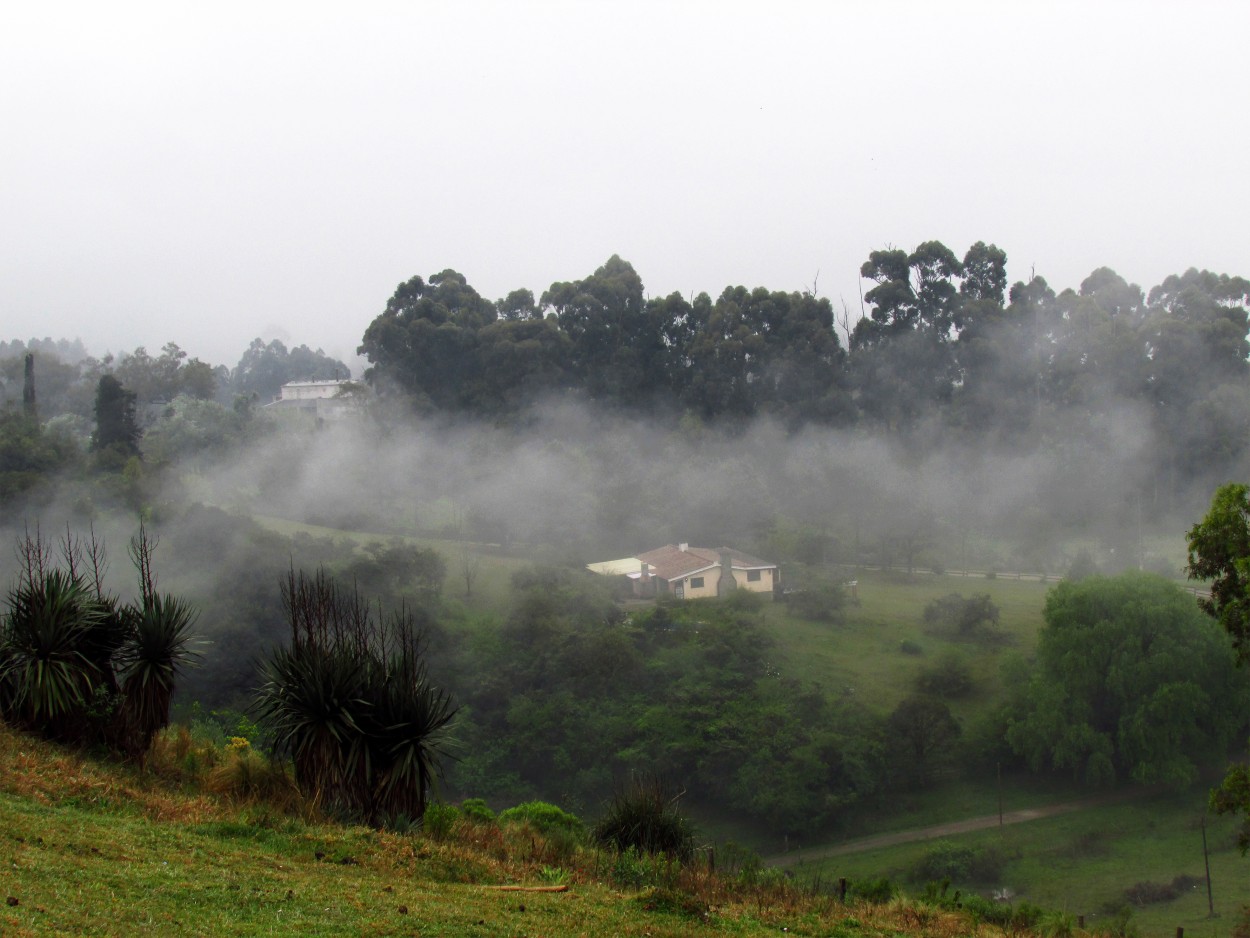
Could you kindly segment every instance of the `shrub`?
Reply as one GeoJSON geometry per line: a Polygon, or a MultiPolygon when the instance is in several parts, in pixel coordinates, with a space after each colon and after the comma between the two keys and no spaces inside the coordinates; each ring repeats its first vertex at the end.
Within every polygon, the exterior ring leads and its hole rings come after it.
{"type": "Polygon", "coordinates": [[[692,825],[677,809],[678,796],[670,796],[659,778],[636,779],[626,789],[614,795],[604,815],[594,827],[592,834],[596,842],[623,852],[632,848],[648,854],[667,853],[685,860],[693,856],[694,832],[692,825]]]}
{"type": "Polygon", "coordinates": [[[897,886],[887,878],[883,877],[877,879],[853,880],[848,884],[848,896],[872,903],[883,904],[893,899],[898,892],[897,886]]]}
{"type": "Polygon", "coordinates": [[[1006,860],[999,849],[992,847],[978,847],[957,845],[948,841],[939,841],[912,866],[911,877],[916,882],[938,882],[946,880],[956,883],[978,883],[987,884],[995,882],[1000,878],[1006,860]]]}
{"type": "Polygon", "coordinates": [[[281,766],[276,765],[242,741],[243,745],[228,745],[225,758],[208,773],[207,786],[210,791],[240,801],[261,801],[285,808],[296,801],[295,788],[290,778],[281,766]]]}
{"type": "Polygon", "coordinates": [[[459,806],[460,813],[469,821],[482,824],[492,824],[496,822],[496,816],[483,799],[478,798],[464,799],[459,806]]]}
{"type": "Polygon", "coordinates": [[[822,622],[839,623],[843,620],[846,601],[846,596],[842,588],[835,586],[822,586],[816,588],[796,590],[783,594],[783,601],[791,614],[806,619],[822,622]]]}
{"type": "Polygon", "coordinates": [[[900,642],[899,648],[900,653],[911,656],[922,656],[924,653],[922,646],[913,640],[905,639],[900,642]]]}
{"type": "Polygon", "coordinates": [[[945,699],[955,699],[968,696],[973,691],[974,683],[971,670],[966,660],[957,655],[949,654],[942,657],[934,666],[923,671],[916,678],[917,689],[921,692],[945,699]]]}
{"type": "Polygon", "coordinates": [[[544,835],[562,832],[580,835],[584,830],[583,822],[577,817],[550,803],[539,801],[530,801],[505,810],[498,815],[498,823],[528,823],[544,835]]]}
{"type": "Polygon", "coordinates": [[[421,828],[427,835],[436,840],[444,840],[448,838],[461,814],[456,807],[439,802],[431,802],[425,806],[425,810],[421,820],[421,828]]]}
{"type": "Polygon", "coordinates": [[[965,598],[956,592],[930,602],[924,609],[923,616],[925,623],[934,629],[951,632],[964,636],[971,636],[984,629],[999,625],[1000,611],[987,593],[965,598]]]}

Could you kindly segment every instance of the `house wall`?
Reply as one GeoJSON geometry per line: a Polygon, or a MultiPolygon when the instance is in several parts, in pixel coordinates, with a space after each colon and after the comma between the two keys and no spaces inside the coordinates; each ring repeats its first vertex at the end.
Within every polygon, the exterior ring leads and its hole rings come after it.
{"type": "Polygon", "coordinates": [[[739,569],[732,570],[738,588],[756,592],[773,593],[777,572],[776,568],[760,570],[760,579],[756,581],[748,581],[748,571],[739,569]]]}
{"type": "Polygon", "coordinates": [[[342,387],[343,382],[337,381],[324,381],[326,382],[302,383],[284,385],[280,391],[280,400],[308,400],[329,399],[335,397],[342,387]]]}
{"type": "MultiPolygon", "coordinates": [[[[720,567],[713,567],[693,576],[694,580],[702,576],[704,585],[700,588],[690,587],[691,576],[673,582],[675,586],[678,582],[683,586],[685,599],[717,597],[717,582],[720,576],[720,567]]],[[[759,581],[748,581],[748,571],[734,568],[733,575],[738,588],[761,593],[771,593],[774,588],[777,571],[773,569],[761,570],[759,581]]]]}

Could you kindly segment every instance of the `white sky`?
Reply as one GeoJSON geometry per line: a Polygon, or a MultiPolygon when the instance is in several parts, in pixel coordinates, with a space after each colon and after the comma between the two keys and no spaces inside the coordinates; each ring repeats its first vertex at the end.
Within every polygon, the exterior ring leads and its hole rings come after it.
{"type": "Polygon", "coordinates": [[[732,283],[786,290],[809,288],[858,306],[858,269],[873,249],[939,239],[960,255],[977,239],[1005,248],[1013,282],[1035,269],[1059,290],[1105,264],[1145,288],[1190,265],[1250,276],[1250,2],[721,2],[191,3],[13,2],[0,5],[0,338],[80,337],[96,355],[176,341],[192,355],[233,366],[251,339],[263,335],[349,357],[399,281],[453,267],[489,299],[588,275],[614,252],[634,263],[650,294],[718,292],[732,283]]]}

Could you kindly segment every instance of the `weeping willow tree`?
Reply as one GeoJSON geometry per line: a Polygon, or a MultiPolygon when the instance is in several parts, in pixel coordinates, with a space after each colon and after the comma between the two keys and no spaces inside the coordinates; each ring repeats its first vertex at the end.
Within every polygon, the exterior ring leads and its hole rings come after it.
{"type": "Polygon", "coordinates": [[[142,526],[130,545],[130,554],[139,574],[139,598],[127,604],[104,591],[105,549],[93,534],[84,542],[68,533],[62,538],[58,557],[40,535],[27,533],[18,544],[19,571],[17,584],[8,592],[6,611],[0,623],[0,714],[8,723],[63,742],[86,745],[100,744],[141,765],[155,735],[168,724],[170,704],[179,673],[195,655],[191,647],[195,610],[179,597],[157,593],[152,561],[155,544],[142,526]]]}
{"type": "Polygon", "coordinates": [[[264,664],[264,682],[255,701],[259,718],[273,732],[278,749],[290,756],[300,790],[324,809],[375,824],[420,819],[452,743],[451,726],[456,710],[446,692],[429,683],[423,660],[422,631],[413,613],[405,607],[387,617],[377,612],[354,590],[343,590],[322,570],[311,576],[291,571],[282,585],[283,606],[291,631],[290,646],[272,650],[264,664]]]}

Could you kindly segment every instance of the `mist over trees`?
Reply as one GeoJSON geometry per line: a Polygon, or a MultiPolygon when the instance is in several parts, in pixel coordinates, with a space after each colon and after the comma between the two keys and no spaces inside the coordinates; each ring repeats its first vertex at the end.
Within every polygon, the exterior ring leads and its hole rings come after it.
{"type": "MultiPolygon", "coordinates": [[[[1004,251],[979,242],[961,256],[935,241],[908,251],[888,247],[869,256],[862,313],[807,291],[729,286],[718,295],[650,297],[632,265],[617,256],[586,276],[488,300],[452,269],[403,282],[362,336],[372,394],[350,421],[285,423],[267,405],[286,381],[347,378],[346,365],[306,346],[254,340],[233,368],[191,359],[175,344],[95,359],[70,342],[10,342],[0,358],[0,502],[7,539],[25,520],[124,527],[138,514],[164,539],[169,583],[196,603],[209,650],[179,691],[210,708],[241,709],[256,688],[258,656],[287,638],[277,583],[290,568],[320,568],[416,618],[431,675],[462,707],[458,732],[471,745],[450,774],[461,790],[514,798],[539,793],[581,808],[630,771],[657,769],[697,790],[696,797],[789,833],[839,823],[853,812],[973,766],[1012,760],[1089,779],[1182,779],[1229,738],[1214,705],[1242,693],[1230,684],[1205,701],[1181,675],[1165,689],[1156,668],[1074,614],[1084,594],[1062,593],[1037,662],[1010,683],[1021,692],[989,731],[955,719],[984,681],[957,655],[934,659],[892,712],[874,712],[847,691],[800,684],[769,665],[771,638],[750,602],[623,613],[601,582],[575,573],[585,563],[679,541],[732,545],[785,564],[811,588],[786,602],[790,614],[837,629],[847,604],[832,565],[1048,572],[1145,568],[1175,576],[1181,564],[1154,535],[1182,532],[1217,481],[1250,473],[1247,281],[1191,268],[1147,292],[1102,267],[1075,288],[1055,292],[1041,277],[1007,286],[1004,251]],[[1121,697],[1089,703],[1090,674],[1054,665],[1068,638],[1104,650],[1127,668],[1121,697]],[[525,566],[507,595],[482,598],[469,565],[481,550],[525,566]],[[1132,735],[1177,700],[1211,731],[1200,739],[1173,720],[1164,753],[1132,735]],[[288,533],[291,521],[364,534],[366,541],[288,533]],[[23,356],[34,348],[37,408],[25,408],[23,356]],[[1077,737],[1066,738],[1043,716],[1058,705],[1077,737]],[[390,538],[416,536],[449,545],[442,554],[390,538]],[[117,450],[112,461],[91,450],[92,436],[117,450]]],[[[1219,651],[1166,642],[1192,624],[1154,581],[1093,578],[1086,590],[1148,599],[1168,661],[1203,660],[1214,675],[1219,651]]],[[[998,611],[984,594],[934,601],[926,636],[998,647],[998,611]]]]}

